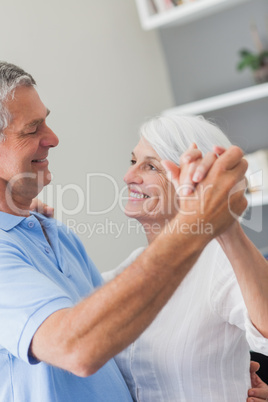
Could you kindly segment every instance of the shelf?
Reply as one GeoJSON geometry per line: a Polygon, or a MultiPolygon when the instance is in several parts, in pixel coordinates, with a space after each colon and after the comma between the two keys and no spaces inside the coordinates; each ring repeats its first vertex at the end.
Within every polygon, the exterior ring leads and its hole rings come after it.
{"type": "Polygon", "coordinates": [[[210,15],[235,6],[244,3],[251,1],[252,0],[197,0],[194,2],[186,3],[163,12],[154,14],[150,8],[149,0],[136,0],[136,3],[140,18],[142,29],[149,30],[171,25],[181,25],[210,15]]]}
{"type": "Polygon", "coordinates": [[[253,192],[249,194],[246,195],[247,201],[248,199],[249,206],[256,206],[267,205],[268,203],[268,190],[260,192],[262,191],[253,192]]]}
{"type": "Polygon", "coordinates": [[[170,113],[174,113],[189,115],[193,115],[212,111],[217,110],[236,105],[268,97],[268,83],[263,83],[265,84],[260,84],[247,88],[228,93],[197,101],[173,108],[164,111],[162,115],[166,115],[170,113]]]}

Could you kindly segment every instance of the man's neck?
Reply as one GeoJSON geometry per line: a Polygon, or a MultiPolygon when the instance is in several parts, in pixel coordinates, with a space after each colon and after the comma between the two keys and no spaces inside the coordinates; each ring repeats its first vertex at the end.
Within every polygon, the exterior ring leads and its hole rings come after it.
{"type": "Polygon", "coordinates": [[[0,211],[14,215],[21,216],[29,216],[30,214],[30,206],[31,202],[30,200],[26,202],[20,202],[19,200],[15,200],[11,195],[8,198],[5,193],[4,195],[0,193],[0,211]]]}
{"type": "Polygon", "coordinates": [[[32,200],[31,194],[28,188],[20,186],[16,186],[10,187],[9,182],[0,177],[0,211],[14,215],[21,216],[29,216],[30,207],[32,200]]]}

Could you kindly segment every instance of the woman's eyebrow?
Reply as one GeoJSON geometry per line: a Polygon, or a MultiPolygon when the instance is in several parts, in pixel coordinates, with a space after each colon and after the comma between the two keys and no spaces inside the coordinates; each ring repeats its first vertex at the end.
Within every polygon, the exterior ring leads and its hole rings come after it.
{"type": "Polygon", "coordinates": [[[155,157],[149,156],[147,156],[143,159],[151,161],[153,160],[154,161],[160,162],[160,160],[155,157]]]}
{"type": "MultiPolygon", "coordinates": [[[[155,161],[160,163],[160,160],[155,157],[151,156],[146,156],[143,158],[147,161],[155,161]]],[[[132,157],[136,158],[135,153],[133,152],[131,152],[132,157]]]]}

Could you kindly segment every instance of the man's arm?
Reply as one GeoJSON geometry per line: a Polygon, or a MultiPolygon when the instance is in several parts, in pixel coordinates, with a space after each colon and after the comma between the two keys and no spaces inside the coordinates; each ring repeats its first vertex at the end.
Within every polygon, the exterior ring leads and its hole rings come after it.
{"type": "MultiPolygon", "coordinates": [[[[190,233],[184,234],[173,231],[163,231],[137,259],[134,263],[115,279],[72,308],[58,311],[46,319],[36,332],[32,341],[30,353],[38,359],[67,370],[79,376],[87,376],[93,374],[112,357],[122,350],[139,336],[152,321],[160,310],[168,300],[196,261],[204,248],[213,237],[217,236],[228,228],[234,220],[228,209],[228,194],[232,187],[242,179],[246,170],[246,166],[242,159],[243,153],[238,147],[233,147],[217,159],[202,183],[207,188],[204,211],[201,216],[199,200],[196,196],[201,187],[197,186],[196,191],[189,203],[185,203],[185,208],[193,208],[197,212],[193,215],[178,214],[173,222],[175,227],[185,223],[190,225],[202,217],[205,222],[210,222],[214,231],[213,235],[195,235],[190,233]]],[[[239,216],[246,207],[246,201],[242,192],[238,192],[233,197],[233,204],[239,216]]]]}

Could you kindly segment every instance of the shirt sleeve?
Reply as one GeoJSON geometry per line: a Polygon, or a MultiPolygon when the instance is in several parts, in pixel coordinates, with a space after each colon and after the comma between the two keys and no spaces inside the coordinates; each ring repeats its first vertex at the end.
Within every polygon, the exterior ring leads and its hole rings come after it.
{"type": "Polygon", "coordinates": [[[0,349],[3,348],[9,351],[12,355],[32,364],[37,363],[37,361],[28,355],[29,348],[33,335],[45,319],[57,310],[70,307],[73,305],[72,301],[65,292],[52,281],[33,267],[29,259],[22,250],[7,242],[3,242],[1,246],[0,279],[0,320],[1,324],[0,337],[0,349]]]}
{"type": "Polygon", "coordinates": [[[254,326],[249,316],[240,288],[232,267],[227,257],[220,246],[217,244],[217,248],[215,256],[213,277],[211,283],[211,305],[213,310],[225,321],[236,326],[245,332],[246,338],[251,350],[267,355],[268,355],[268,339],[263,336],[254,326]]]}

